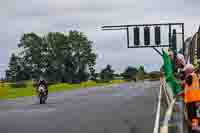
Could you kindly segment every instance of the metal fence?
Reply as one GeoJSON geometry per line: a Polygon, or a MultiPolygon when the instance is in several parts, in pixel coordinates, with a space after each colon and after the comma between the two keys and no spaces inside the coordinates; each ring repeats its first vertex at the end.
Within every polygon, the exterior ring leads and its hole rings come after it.
{"type": "Polygon", "coordinates": [[[170,88],[162,78],[161,81],[159,92],[158,100],[156,117],[154,127],[154,133],[187,133],[187,125],[184,119],[184,105],[183,100],[180,96],[180,98],[174,98],[172,92],[170,88]]]}

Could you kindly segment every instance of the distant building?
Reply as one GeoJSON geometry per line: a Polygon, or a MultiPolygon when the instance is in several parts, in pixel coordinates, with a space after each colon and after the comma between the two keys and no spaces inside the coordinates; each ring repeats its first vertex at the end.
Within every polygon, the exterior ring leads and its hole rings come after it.
{"type": "Polygon", "coordinates": [[[186,39],[185,44],[186,47],[184,55],[185,53],[186,57],[186,61],[187,60],[189,59],[191,63],[197,63],[195,61],[197,60],[195,59],[200,59],[200,26],[198,30],[193,37],[190,37],[186,39]]]}

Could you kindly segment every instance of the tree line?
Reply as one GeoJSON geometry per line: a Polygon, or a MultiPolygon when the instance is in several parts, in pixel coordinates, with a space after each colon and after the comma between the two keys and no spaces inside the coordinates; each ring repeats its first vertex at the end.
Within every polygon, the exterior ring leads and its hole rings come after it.
{"type": "Polygon", "coordinates": [[[145,71],[144,66],[139,66],[139,68],[134,67],[132,66],[128,66],[123,72],[119,74],[115,73],[115,72],[112,68],[112,66],[108,64],[104,69],[103,68],[99,74],[98,73],[100,80],[101,80],[105,82],[115,79],[121,79],[129,81],[146,80],[144,79],[153,80],[158,80],[160,76],[160,72],[156,71],[148,72],[145,71]]]}
{"type": "MultiPolygon", "coordinates": [[[[23,34],[19,42],[18,47],[20,51],[18,54],[13,54],[10,58],[8,70],[6,70],[6,80],[11,82],[15,82],[33,79],[37,80],[41,77],[43,77],[50,82],[59,82],[78,83],[83,81],[92,80],[100,80],[104,82],[108,82],[111,80],[116,78],[128,80],[143,80],[147,74],[145,71],[143,66],[140,66],[138,69],[130,66],[125,69],[123,73],[119,74],[115,74],[115,72],[109,64],[97,74],[94,67],[96,63],[97,54],[93,51],[92,46],[92,41],[88,40],[87,36],[84,33],[76,31],[70,31],[66,34],[57,32],[51,32],[46,35],[40,36],[35,33],[31,33],[23,34]]],[[[157,77],[158,74],[153,73],[153,77],[157,77]]]]}
{"type": "Polygon", "coordinates": [[[21,49],[20,53],[16,55],[17,54],[12,54],[11,59],[10,57],[9,67],[6,71],[6,79],[9,81],[17,81],[34,79],[38,79],[41,77],[45,77],[48,81],[61,82],[78,82],[87,80],[91,76],[95,73],[94,66],[96,63],[96,58],[97,56],[92,49],[92,41],[88,40],[87,36],[81,32],[75,31],[71,31],[67,34],[56,32],[55,33],[51,32],[44,36],[40,36],[34,33],[29,33],[22,36],[18,45],[18,48],[21,49]]]}

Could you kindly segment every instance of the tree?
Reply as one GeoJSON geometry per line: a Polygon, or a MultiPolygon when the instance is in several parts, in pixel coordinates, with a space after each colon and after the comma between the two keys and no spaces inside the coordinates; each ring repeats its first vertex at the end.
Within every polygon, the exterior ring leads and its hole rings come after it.
{"type": "Polygon", "coordinates": [[[8,81],[17,81],[18,80],[17,76],[18,78],[18,73],[20,69],[19,62],[19,58],[14,54],[12,54],[10,60],[8,68],[9,67],[8,71],[7,69],[6,72],[6,77],[8,81]]]}
{"type": "Polygon", "coordinates": [[[70,31],[68,37],[68,42],[72,47],[71,51],[72,49],[71,57],[73,61],[73,64],[71,64],[73,69],[74,74],[77,80],[78,80],[82,81],[87,80],[88,76],[87,72],[88,68],[90,70],[90,74],[94,75],[94,68],[93,70],[95,63],[96,65],[96,55],[92,50],[92,42],[88,40],[86,36],[82,33],[77,31],[70,31]]]}
{"type": "Polygon", "coordinates": [[[145,74],[144,66],[140,66],[137,73],[137,79],[140,80],[144,80],[145,74]]]}
{"type": "Polygon", "coordinates": [[[58,81],[58,80],[70,82],[79,82],[87,80],[89,76],[88,71],[89,70],[90,70],[90,74],[92,74],[96,71],[94,71],[94,66],[96,63],[96,55],[92,50],[92,42],[88,40],[86,36],[82,33],[77,31],[70,31],[68,35],[66,35],[59,33],[50,33],[45,37],[45,41],[47,45],[48,53],[48,64],[47,71],[48,71],[47,75],[49,72],[53,75],[49,77],[53,77],[57,78],[54,80],[58,81]]]}
{"type": "Polygon", "coordinates": [[[160,72],[158,71],[153,71],[149,73],[148,74],[151,80],[155,79],[159,80],[160,76],[160,72]]]}
{"type": "Polygon", "coordinates": [[[31,70],[29,66],[27,66],[27,65],[23,59],[24,58],[21,58],[17,56],[14,54],[12,54],[10,60],[9,64],[9,68],[10,69],[6,70],[6,79],[9,81],[15,82],[17,81],[26,80],[31,78],[30,76],[31,70]]]}
{"type": "Polygon", "coordinates": [[[29,34],[25,34],[21,37],[20,42],[18,45],[18,47],[23,49],[23,50],[20,54],[22,57],[25,64],[29,65],[30,69],[33,71],[34,75],[31,75],[35,78],[39,78],[39,76],[42,72],[43,67],[44,69],[43,62],[44,64],[43,60],[44,56],[43,57],[42,53],[44,50],[43,41],[42,43],[42,38],[34,33],[27,33],[29,34]]]}
{"type": "Polygon", "coordinates": [[[18,57],[18,68],[19,66],[18,73],[18,77],[17,77],[19,81],[23,80],[27,80],[32,78],[31,75],[32,77],[31,73],[32,75],[31,67],[27,64],[26,63],[24,60],[24,58],[22,58],[18,57]]]}
{"type": "Polygon", "coordinates": [[[128,66],[122,74],[123,78],[126,80],[136,80],[136,75],[138,71],[137,68],[129,66],[129,68],[128,66]]]}
{"type": "MultiPolygon", "coordinates": [[[[29,78],[37,79],[41,76],[46,77],[49,81],[66,82],[79,82],[84,81],[88,79],[89,75],[94,75],[95,73],[94,65],[96,64],[96,55],[92,49],[92,42],[88,40],[87,36],[86,36],[81,32],[75,31],[71,31],[67,34],[56,32],[51,32],[46,35],[42,36],[38,36],[37,34],[33,33],[24,34],[21,38],[18,47],[22,49],[22,51],[19,56],[18,64],[20,69],[18,71],[22,77],[18,79],[31,79],[29,78]]],[[[9,69],[7,72],[7,76],[10,77],[11,71],[15,71],[9,69]]]]}
{"type": "Polygon", "coordinates": [[[67,44],[67,36],[64,35],[64,34],[56,32],[54,33],[51,32],[47,34],[47,35],[43,37],[43,46],[45,46],[45,48],[42,55],[44,55],[43,62],[44,60],[44,66],[45,66],[43,70],[44,72],[45,77],[46,77],[51,81],[67,81],[64,79],[63,78],[66,73],[65,72],[65,62],[67,57],[65,56],[68,55],[70,53],[70,49],[68,45],[67,44]]]}
{"type": "Polygon", "coordinates": [[[100,73],[100,77],[102,81],[108,82],[113,79],[114,70],[112,70],[112,66],[108,64],[106,67],[106,68],[103,69],[100,73]]]}

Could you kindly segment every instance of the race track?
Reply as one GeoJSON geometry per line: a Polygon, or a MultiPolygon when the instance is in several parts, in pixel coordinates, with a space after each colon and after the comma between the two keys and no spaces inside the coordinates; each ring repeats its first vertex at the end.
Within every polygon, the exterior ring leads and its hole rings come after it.
{"type": "Polygon", "coordinates": [[[96,87],[71,91],[67,91],[58,93],[50,94],[46,105],[39,105],[37,97],[33,97],[19,98],[15,100],[4,101],[0,101],[0,133],[153,133],[153,129],[156,112],[157,97],[158,93],[159,86],[159,82],[147,82],[127,83],[118,85],[114,85],[106,87],[96,87]]]}

